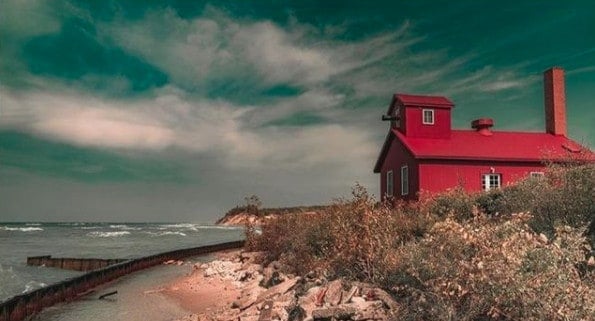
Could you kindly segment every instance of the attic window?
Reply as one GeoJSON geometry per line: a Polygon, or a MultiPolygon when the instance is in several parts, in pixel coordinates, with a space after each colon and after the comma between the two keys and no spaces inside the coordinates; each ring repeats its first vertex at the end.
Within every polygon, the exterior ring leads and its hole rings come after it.
{"type": "Polygon", "coordinates": [[[432,109],[423,109],[423,117],[422,122],[423,124],[432,125],[434,124],[434,110],[432,109]]]}

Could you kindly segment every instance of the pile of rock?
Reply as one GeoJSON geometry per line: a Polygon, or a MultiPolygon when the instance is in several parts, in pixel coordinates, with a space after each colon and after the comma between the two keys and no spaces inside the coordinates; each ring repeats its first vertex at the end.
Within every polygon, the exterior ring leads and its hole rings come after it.
{"type": "Polygon", "coordinates": [[[387,320],[397,313],[398,305],[387,292],[370,284],[340,280],[329,281],[319,273],[312,272],[303,277],[285,274],[280,263],[274,262],[265,267],[257,263],[262,257],[263,253],[253,252],[244,252],[232,258],[195,265],[196,273],[201,273],[208,278],[219,278],[230,281],[242,292],[227,310],[193,315],[182,320],[215,320],[266,321],[351,320],[355,321],[374,320],[387,320]]]}

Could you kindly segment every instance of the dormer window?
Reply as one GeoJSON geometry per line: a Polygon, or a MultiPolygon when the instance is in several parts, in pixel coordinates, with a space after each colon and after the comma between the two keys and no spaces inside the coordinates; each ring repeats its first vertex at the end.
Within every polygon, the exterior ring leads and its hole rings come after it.
{"type": "Polygon", "coordinates": [[[423,116],[422,123],[426,125],[433,125],[434,123],[434,110],[432,109],[423,109],[422,114],[423,112],[423,116]]]}

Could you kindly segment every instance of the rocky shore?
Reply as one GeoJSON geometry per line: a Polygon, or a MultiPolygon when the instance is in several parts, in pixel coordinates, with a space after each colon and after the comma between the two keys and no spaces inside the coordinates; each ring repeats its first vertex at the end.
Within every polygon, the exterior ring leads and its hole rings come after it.
{"type": "Polygon", "coordinates": [[[235,252],[208,263],[198,263],[193,266],[193,273],[170,287],[165,292],[179,300],[186,308],[194,313],[176,321],[201,321],[205,320],[222,321],[266,321],[351,320],[355,321],[374,320],[387,320],[398,313],[398,305],[387,292],[370,284],[340,280],[329,280],[321,273],[313,271],[302,277],[283,273],[283,268],[279,262],[273,262],[266,266],[260,264],[263,253],[257,252],[235,252]]]}

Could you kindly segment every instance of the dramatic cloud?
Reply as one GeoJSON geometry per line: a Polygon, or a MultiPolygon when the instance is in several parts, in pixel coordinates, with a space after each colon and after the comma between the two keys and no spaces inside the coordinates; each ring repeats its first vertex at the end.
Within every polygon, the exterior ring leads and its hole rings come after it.
{"type": "MultiPolygon", "coordinates": [[[[589,26],[594,10],[580,10],[562,3],[540,11],[520,4],[503,13],[494,9],[490,18],[471,1],[447,8],[429,8],[420,3],[367,6],[355,1],[336,7],[320,4],[281,2],[264,6],[260,1],[242,1],[235,4],[160,2],[101,2],[0,0],[0,133],[13,141],[0,141],[0,180],[13,182],[0,188],[0,213],[26,213],[11,201],[15,199],[40,199],[44,203],[31,212],[53,207],[60,214],[60,202],[71,194],[79,196],[81,207],[100,213],[99,203],[113,201],[111,212],[149,213],[157,220],[161,212],[172,212],[175,219],[190,219],[197,208],[207,208],[211,219],[249,194],[259,194],[268,206],[320,203],[347,193],[356,180],[377,193],[378,181],[371,170],[386,133],[386,124],[379,121],[394,92],[446,95],[457,105],[453,114],[453,127],[468,127],[471,118],[493,117],[497,129],[543,130],[541,71],[555,64],[567,68],[570,133],[592,147],[595,136],[591,93],[595,74],[589,63],[595,59],[589,26]],[[55,183],[61,188],[45,191],[55,183]]],[[[63,210],[71,216],[55,216],[66,220],[76,216],[75,210],[63,210]]]]}
{"type": "MultiPolygon", "coordinates": [[[[1,89],[5,116],[0,121],[0,125],[27,129],[39,136],[71,143],[75,145],[130,150],[161,150],[167,148],[175,148],[194,153],[213,153],[225,160],[226,164],[235,168],[259,168],[275,163],[279,167],[305,167],[325,163],[337,164],[344,163],[345,155],[349,150],[351,161],[369,158],[375,149],[371,136],[361,129],[352,126],[322,125],[281,129],[274,126],[251,126],[244,116],[255,109],[237,107],[225,102],[204,100],[188,101],[179,90],[166,89],[154,98],[124,102],[66,93],[29,92],[25,95],[11,93],[1,89]]],[[[269,110],[276,110],[275,106],[268,106],[269,110]]]]}

